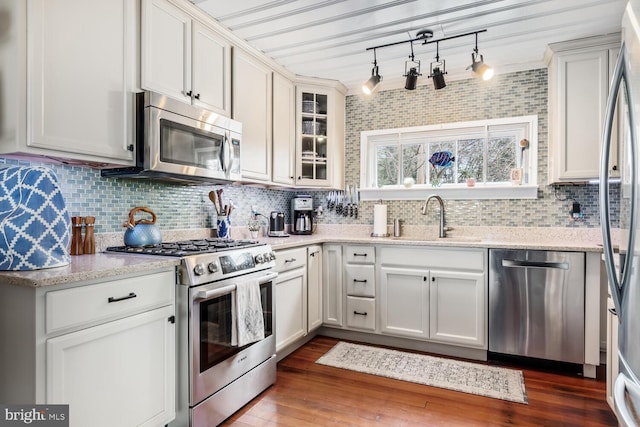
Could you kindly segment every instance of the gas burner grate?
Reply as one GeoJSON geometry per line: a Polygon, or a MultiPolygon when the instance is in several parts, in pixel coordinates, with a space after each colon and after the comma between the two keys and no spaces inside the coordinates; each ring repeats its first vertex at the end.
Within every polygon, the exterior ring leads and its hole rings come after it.
{"type": "Polygon", "coordinates": [[[118,246],[109,247],[105,250],[112,252],[129,253],[138,254],[171,256],[182,257],[194,254],[210,253],[234,249],[262,245],[258,240],[237,240],[221,238],[205,238],[191,240],[172,242],[165,242],[155,245],[144,247],[118,246]]]}

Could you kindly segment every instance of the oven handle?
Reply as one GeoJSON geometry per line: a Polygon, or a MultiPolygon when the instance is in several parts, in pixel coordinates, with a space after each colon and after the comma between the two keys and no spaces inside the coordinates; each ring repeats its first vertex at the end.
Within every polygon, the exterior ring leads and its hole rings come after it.
{"type": "MultiPolygon", "coordinates": [[[[234,291],[236,288],[236,284],[230,284],[232,285],[225,286],[221,288],[217,288],[208,290],[199,291],[195,296],[199,299],[209,299],[216,298],[234,291]]],[[[270,272],[265,275],[259,278],[259,284],[264,284],[264,283],[272,281],[277,278],[278,274],[277,272],[270,272]]]]}

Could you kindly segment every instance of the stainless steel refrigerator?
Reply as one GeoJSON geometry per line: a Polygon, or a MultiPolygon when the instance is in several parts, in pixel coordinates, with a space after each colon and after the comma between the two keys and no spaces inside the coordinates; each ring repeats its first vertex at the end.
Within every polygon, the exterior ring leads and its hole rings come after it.
{"type": "Polygon", "coordinates": [[[640,0],[629,0],[622,21],[622,43],[612,81],[605,116],[600,171],[600,208],[605,260],[610,289],[620,324],[618,339],[620,371],[614,383],[614,401],[616,415],[621,426],[640,426],[640,271],[638,237],[640,210],[639,200],[640,190],[640,145],[638,123],[640,116],[640,20],[640,0]],[[619,250],[614,252],[611,242],[609,184],[608,169],[611,139],[617,113],[618,130],[621,134],[619,150],[621,158],[620,183],[620,239],[619,250]]]}

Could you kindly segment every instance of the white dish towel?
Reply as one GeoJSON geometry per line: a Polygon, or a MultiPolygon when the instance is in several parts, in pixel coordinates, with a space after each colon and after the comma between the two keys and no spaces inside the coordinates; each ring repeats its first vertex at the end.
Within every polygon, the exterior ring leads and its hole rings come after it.
{"type": "Polygon", "coordinates": [[[261,340],[265,337],[263,312],[261,301],[260,286],[258,280],[253,280],[236,284],[236,311],[237,341],[237,345],[241,347],[250,343],[261,340]]]}

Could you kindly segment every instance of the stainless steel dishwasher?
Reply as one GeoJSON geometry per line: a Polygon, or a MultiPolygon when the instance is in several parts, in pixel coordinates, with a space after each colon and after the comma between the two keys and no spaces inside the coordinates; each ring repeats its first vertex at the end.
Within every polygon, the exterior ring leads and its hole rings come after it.
{"type": "Polygon", "coordinates": [[[513,250],[491,249],[489,255],[490,268],[489,277],[489,351],[491,352],[582,364],[584,360],[584,333],[585,255],[579,252],[560,252],[529,250],[513,250]]]}

